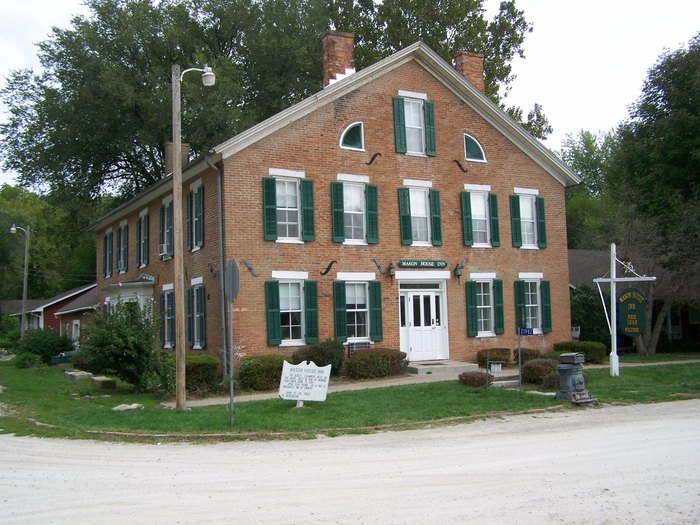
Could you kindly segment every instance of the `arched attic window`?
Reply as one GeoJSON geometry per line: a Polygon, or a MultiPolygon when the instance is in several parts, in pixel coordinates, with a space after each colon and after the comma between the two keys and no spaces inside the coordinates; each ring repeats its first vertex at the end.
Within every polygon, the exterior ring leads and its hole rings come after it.
{"type": "Polygon", "coordinates": [[[477,162],[486,162],[486,157],[483,149],[479,142],[473,137],[467,134],[464,135],[465,149],[465,156],[466,160],[477,162]]]}
{"type": "Polygon", "coordinates": [[[364,130],[362,122],[356,122],[349,125],[342,133],[340,141],[340,147],[344,149],[348,149],[360,151],[364,151],[364,130]]]}

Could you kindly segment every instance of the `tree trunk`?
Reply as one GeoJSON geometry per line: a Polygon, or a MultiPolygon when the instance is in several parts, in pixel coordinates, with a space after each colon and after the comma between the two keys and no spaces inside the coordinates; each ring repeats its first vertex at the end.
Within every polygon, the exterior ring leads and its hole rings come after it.
{"type": "MultiPolygon", "coordinates": [[[[661,331],[666,320],[667,315],[672,306],[672,301],[665,301],[662,306],[661,309],[653,320],[653,330],[650,322],[647,322],[644,335],[635,337],[635,344],[637,348],[637,354],[642,355],[655,355],[658,342],[661,331]]],[[[652,301],[649,301],[649,311],[653,306],[652,301]]],[[[647,319],[652,318],[649,315],[647,319]]]]}

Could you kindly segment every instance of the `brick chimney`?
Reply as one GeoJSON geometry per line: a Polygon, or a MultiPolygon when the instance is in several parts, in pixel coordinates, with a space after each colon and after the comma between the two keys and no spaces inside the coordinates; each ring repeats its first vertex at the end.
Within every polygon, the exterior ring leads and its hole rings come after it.
{"type": "Polygon", "coordinates": [[[484,55],[480,53],[476,53],[465,51],[458,51],[454,57],[454,66],[456,71],[483,93],[485,92],[484,70],[483,67],[484,55]]]}
{"type": "MultiPolygon", "coordinates": [[[[164,170],[164,174],[167,176],[173,172],[173,167],[174,161],[173,152],[174,144],[171,142],[166,142],[165,147],[164,170]]],[[[181,163],[183,167],[189,162],[189,155],[190,147],[188,143],[181,143],[181,163]]]]}
{"type": "Polygon", "coordinates": [[[327,31],[322,36],[323,72],[323,88],[355,72],[354,47],[354,34],[350,33],[333,31],[327,31]]]}

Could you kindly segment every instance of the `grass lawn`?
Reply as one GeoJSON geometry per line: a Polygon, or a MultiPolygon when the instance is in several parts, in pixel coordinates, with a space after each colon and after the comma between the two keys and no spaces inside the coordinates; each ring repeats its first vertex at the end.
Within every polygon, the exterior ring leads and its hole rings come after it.
{"type": "MultiPolygon", "coordinates": [[[[333,393],[322,403],[306,402],[304,410],[294,410],[295,402],[278,399],[236,403],[234,429],[229,428],[228,406],[199,407],[181,412],[160,407],[160,397],[150,394],[135,394],[130,386],[119,383],[116,391],[99,390],[89,381],[68,381],[59,368],[16,369],[10,361],[0,364],[0,427],[2,431],[25,435],[90,438],[125,439],[117,436],[106,436],[101,432],[118,432],[153,435],[140,440],[193,439],[196,434],[220,435],[219,439],[311,438],[318,434],[333,435],[370,432],[384,428],[397,429],[465,421],[500,413],[515,413],[546,409],[570,409],[570,403],[517,390],[467,388],[456,380],[443,382],[333,393]],[[145,409],[131,412],[114,412],[110,408],[123,403],[142,403],[145,409]]],[[[629,403],[662,401],[700,396],[700,364],[683,364],[624,369],[619,377],[612,379],[606,369],[586,370],[587,388],[601,403],[629,403]]]]}

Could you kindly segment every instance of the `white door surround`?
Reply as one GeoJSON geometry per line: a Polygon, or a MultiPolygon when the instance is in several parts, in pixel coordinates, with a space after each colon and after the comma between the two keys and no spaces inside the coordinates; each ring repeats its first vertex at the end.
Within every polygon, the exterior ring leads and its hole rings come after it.
{"type": "MultiPolygon", "coordinates": [[[[407,354],[409,361],[443,360],[449,358],[446,291],[445,280],[432,280],[424,278],[419,280],[405,280],[399,281],[399,301],[400,349],[407,354]]],[[[421,276],[434,272],[424,272],[421,276]]]]}

